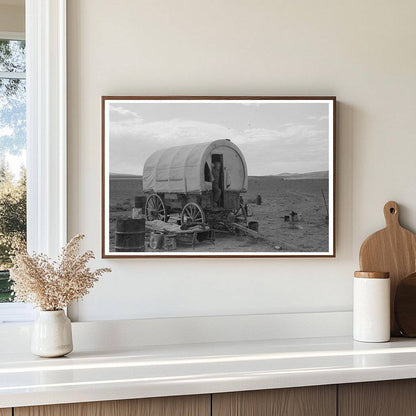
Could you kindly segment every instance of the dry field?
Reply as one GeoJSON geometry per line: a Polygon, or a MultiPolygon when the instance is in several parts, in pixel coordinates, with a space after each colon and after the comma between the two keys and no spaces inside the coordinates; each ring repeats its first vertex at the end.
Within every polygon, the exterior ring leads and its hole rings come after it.
{"type": "MultiPolygon", "coordinates": [[[[248,202],[249,208],[253,215],[250,220],[259,221],[259,232],[267,238],[263,240],[256,240],[248,236],[229,234],[217,233],[215,244],[205,241],[198,244],[194,249],[188,245],[178,245],[178,251],[183,252],[272,252],[276,253],[289,251],[306,252],[328,252],[328,223],[326,219],[326,211],[321,192],[323,190],[328,201],[328,179],[310,179],[284,180],[278,176],[265,176],[263,177],[249,177],[249,192],[243,195],[244,200],[248,202]],[[285,222],[284,217],[289,215],[292,210],[299,214],[299,222],[285,222]],[[255,205],[256,195],[262,195],[262,205],[255,205]]],[[[126,218],[130,216],[134,203],[134,197],[142,192],[142,183],[141,178],[130,178],[126,179],[110,178],[110,250],[113,252],[115,224],[118,218],[126,218]]]]}

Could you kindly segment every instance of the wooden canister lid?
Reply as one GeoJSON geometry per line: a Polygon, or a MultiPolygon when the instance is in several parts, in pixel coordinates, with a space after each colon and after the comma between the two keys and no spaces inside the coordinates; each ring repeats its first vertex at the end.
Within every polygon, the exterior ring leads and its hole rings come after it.
{"type": "Polygon", "coordinates": [[[382,278],[384,279],[389,278],[389,272],[385,272],[373,271],[369,272],[365,271],[355,271],[354,273],[354,277],[359,278],[382,278]]]}

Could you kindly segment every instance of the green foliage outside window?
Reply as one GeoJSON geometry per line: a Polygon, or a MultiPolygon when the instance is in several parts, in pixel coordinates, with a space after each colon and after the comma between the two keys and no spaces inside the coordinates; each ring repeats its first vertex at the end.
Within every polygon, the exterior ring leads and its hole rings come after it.
{"type": "Polygon", "coordinates": [[[8,168],[7,162],[3,161],[0,166],[0,302],[7,302],[12,300],[12,294],[10,290],[10,286],[8,269],[11,267],[11,259],[13,248],[19,240],[26,240],[26,171],[22,168],[20,178],[16,181],[8,168]]]}
{"type": "Polygon", "coordinates": [[[26,143],[26,82],[24,75],[26,69],[25,62],[25,41],[5,40],[0,39],[0,72],[7,75],[0,78],[0,302],[11,302],[13,298],[11,291],[8,270],[11,266],[11,259],[13,248],[17,241],[26,239],[26,172],[24,166],[24,158],[26,143]],[[24,77],[16,77],[20,72],[24,77]]]}

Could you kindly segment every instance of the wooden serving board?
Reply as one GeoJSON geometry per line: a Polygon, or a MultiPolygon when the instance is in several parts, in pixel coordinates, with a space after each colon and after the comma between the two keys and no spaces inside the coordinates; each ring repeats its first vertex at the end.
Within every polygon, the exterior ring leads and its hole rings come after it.
{"type": "Polygon", "coordinates": [[[413,273],[400,281],[396,289],[395,302],[395,318],[401,333],[402,334],[408,337],[416,337],[416,273],[413,273]]]}
{"type": "Polygon", "coordinates": [[[392,335],[400,335],[399,329],[395,321],[394,314],[394,301],[397,286],[401,279],[416,271],[416,235],[401,226],[399,220],[399,207],[396,202],[390,201],[385,204],[384,209],[384,214],[387,227],[371,235],[363,242],[360,252],[360,267],[362,271],[374,271],[389,272],[391,281],[391,307],[390,311],[391,321],[391,331],[392,335]]]}

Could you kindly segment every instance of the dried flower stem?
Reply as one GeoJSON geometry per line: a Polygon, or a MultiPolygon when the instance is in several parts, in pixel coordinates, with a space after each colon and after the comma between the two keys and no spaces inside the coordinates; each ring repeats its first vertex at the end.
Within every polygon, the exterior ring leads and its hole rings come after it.
{"type": "Polygon", "coordinates": [[[92,271],[87,266],[88,261],[94,258],[93,252],[89,251],[79,254],[80,242],[85,235],[76,235],[63,249],[57,261],[54,261],[44,254],[35,254],[29,255],[25,247],[17,248],[12,259],[13,266],[10,271],[10,278],[13,282],[12,289],[15,293],[15,302],[33,303],[42,310],[50,311],[59,310],[69,305],[72,301],[80,299],[86,295],[103,273],[112,271],[108,268],[103,268],[92,271]]]}

